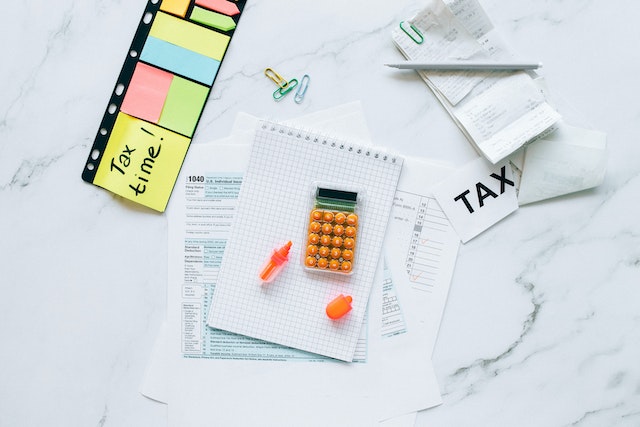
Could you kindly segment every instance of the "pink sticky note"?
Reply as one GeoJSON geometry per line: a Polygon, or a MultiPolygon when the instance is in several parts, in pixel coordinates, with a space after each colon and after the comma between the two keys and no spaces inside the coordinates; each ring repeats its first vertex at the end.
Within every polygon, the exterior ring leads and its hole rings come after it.
{"type": "Polygon", "coordinates": [[[228,16],[233,16],[240,13],[240,12],[236,4],[233,3],[226,0],[196,0],[195,4],[202,7],[219,12],[228,16]]]}
{"type": "Polygon", "coordinates": [[[138,61],[121,107],[123,112],[141,119],[154,123],[158,122],[174,75],[138,61]]]}

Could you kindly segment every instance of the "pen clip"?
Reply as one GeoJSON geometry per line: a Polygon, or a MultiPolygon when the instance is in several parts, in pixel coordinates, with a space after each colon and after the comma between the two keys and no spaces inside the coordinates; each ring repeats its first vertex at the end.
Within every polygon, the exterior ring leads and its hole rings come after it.
{"type": "Polygon", "coordinates": [[[413,24],[409,24],[410,28],[413,30],[413,34],[406,29],[402,24],[406,21],[401,21],[399,25],[400,29],[406,34],[417,44],[421,44],[425,41],[423,35],[419,29],[413,24]],[[415,36],[414,38],[414,34],[418,37],[416,38],[415,36]]]}

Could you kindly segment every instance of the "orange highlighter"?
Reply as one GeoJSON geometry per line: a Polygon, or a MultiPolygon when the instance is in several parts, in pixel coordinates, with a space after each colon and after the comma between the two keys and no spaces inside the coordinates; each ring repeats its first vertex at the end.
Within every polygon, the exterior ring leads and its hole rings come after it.
{"type": "Polygon", "coordinates": [[[292,241],[288,241],[285,245],[278,249],[273,251],[272,255],[265,265],[260,273],[259,277],[264,283],[268,283],[272,281],[277,275],[284,266],[288,259],[289,252],[292,245],[292,241]]]}

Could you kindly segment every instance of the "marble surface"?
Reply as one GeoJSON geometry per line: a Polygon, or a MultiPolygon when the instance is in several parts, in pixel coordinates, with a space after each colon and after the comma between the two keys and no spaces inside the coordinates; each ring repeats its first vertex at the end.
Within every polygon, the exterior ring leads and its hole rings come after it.
{"type": "MultiPolygon", "coordinates": [[[[640,426],[640,161],[640,56],[638,52],[640,4],[634,1],[574,0],[555,1],[483,0],[482,4],[498,29],[523,56],[542,61],[549,88],[570,103],[589,125],[608,134],[609,158],[607,178],[599,188],[527,206],[461,248],[447,307],[433,359],[445,404],[417,415],[417,426],[640,426]]],[[[82,181],[80,174],[145,2],[114,0],[29,0],[4,4],[3,13],[0,78],[0,295],[0,426],[165,426],[167,409],[137,393],[165,309],[167,219],[82,181]]],[[[194,138],[194,145],[226,136],[238,111],[274,119],[284,119],[360,99],[375,143],[404,153],[462,165],[476,154],[417,75],[384,68],[382,62],[401,59],[389,36],[393,27],[425,5],[417,0],[385,2],[351,1],[298,2],[291,0],[249,1],[194,138]],[[287,76],[311,74],[311,85],[304,104],[272,101],[273,84],[262,73],[267,65],[287,76]]]]}

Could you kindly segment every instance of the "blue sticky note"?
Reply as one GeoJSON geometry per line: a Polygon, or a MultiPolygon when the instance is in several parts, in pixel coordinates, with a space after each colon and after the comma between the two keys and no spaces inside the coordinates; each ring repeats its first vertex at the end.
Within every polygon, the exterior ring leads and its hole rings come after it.
{"type": "Polygon", "coordinates": [[[197,81],[206,85],[211,86],[219,68],[220,62],[214,59],[154,37],[150,35],[146,41],[140,57],[141,60],[171,72],[191,79],[197,81]]]}

